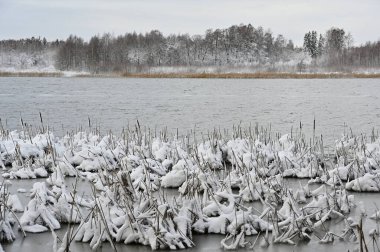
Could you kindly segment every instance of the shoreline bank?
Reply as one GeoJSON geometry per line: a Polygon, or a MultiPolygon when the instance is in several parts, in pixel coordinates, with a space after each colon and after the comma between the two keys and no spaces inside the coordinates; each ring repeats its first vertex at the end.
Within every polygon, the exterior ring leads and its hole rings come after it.
{"type": "Polygon", "coordinates": [[[65,72],[0,72],[0,77],[66,77],[89,78],[150,78],[189,79],[343,79],[380,78],[380,73],[298,73],[276,72],[267,72],[245,73],[106,73],[96,74],[82,73],[66,75],[65,72]]]}

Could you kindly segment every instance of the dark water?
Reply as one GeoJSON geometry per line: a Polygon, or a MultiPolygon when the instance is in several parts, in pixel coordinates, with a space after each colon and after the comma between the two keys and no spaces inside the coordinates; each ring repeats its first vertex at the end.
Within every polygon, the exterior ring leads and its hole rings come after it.
{"type": "Polygon", "coordinates": [[[93,126],[98,125],[102,131],[111,130],[119,133],[128,123],[133,126],[138,118],[142,125],[159,129],[167,126],[169,130],[179,129],[183,133],[194,128],[199,132],[205,132],[216,127],[231,129],[233,125],[241,123],[246,125],[258,123],[263,126],[271,126],[273,130],[288,133],[292,126],[297,129],[301,120],[307,134],[312,132],[313,119],[316,118],[317,132],[330,141],[335,140],[343,131],[348,129],[345,124],[352,128],[357,133],[369,133],[373,127],[378,128],[380,121],[380,79],[346,79],[296,80],[292,79],[276,80],[202,79],[151,79],[101,78],[0,78],[0,116],[10,129],[20,128],[20,118],[32,125],[39,126],[39,112],[43,114],[44,122],[54,129],[56,133],[60,134],[80,126],[87,127],[89,116],[93,126]]]}

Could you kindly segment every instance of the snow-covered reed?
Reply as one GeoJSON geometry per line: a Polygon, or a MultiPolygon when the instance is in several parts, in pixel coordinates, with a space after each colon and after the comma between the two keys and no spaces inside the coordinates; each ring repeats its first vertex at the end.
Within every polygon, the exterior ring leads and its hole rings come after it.
{"type": "MultiPolygon", "coordinates": [[[[197,233],[212,233],[224,235],[220,245],[227,250],[256,245],[250,237],[260,238],[262,246],[279,243],[295,244],[303,240],[310,240],[315,233],[324,233],[323,237],[315,236],[323,243],[333,242],[335,237],[354,235],[361,239],[362,235],[348,216],[356,206],[354,199],[348,190],[380,192],[380,140],[374,133],[369,139],[348,134],[336,142],[334,152],[326,153],[322,137],[306,138],[301,131],[280,135],[258,126],[245,129],[235,126],[231,132],[215,130],[198,140],[192,133],[184,136],[169,135],[166,130],[158,133],[138,126],[123,130],[121,137],[108,132],[105,136],[96,131],[70,133],[60,139],[44,127],[34,134],[28,127],[21,132],[0,130],[0,164],[4,180],[46,178],[46,182],[35,182],[30,192],[30,202],[23,208],[16,195],[8,195],[4,181],[0,202],[1,212],[1,242],[15,239],[12,226],[16,222],[14,212],[23,211],[17,225],[22,232],[53,232],[55,251],[65,251],[74,240],[88,243],[93,250],[108,241],[116,250],[116,243],[137,243],[155,249],[181,249],[195,246],[192,236],[197,233]],[[336,234],[327,229],[325,223],[332,219],[345,220],[348,224],[342,235],[336,234]],[[309,183],[298,188],[287,186],[288,177],[309,179],[309,183]],[[61,244],[54,230],[60,229],[63,223],[68,223],[70,227],[61,244]],[[77,188],[78,183],[88,183],[88,195],[79,195],[77,188]],[[175,197],[167,197],[165,187],[179,190],[175,197]],[[66,182],[68,177],[75,177],[76,183],[71,187],[66,182]],[[321,184],[319,188],[311,190],[308,184],[321,184]],[[253,202],[260,202],[262,209],[255,208],[253,202]]],[[[370,218],[378,219],[378,212],[370,218]]]]}

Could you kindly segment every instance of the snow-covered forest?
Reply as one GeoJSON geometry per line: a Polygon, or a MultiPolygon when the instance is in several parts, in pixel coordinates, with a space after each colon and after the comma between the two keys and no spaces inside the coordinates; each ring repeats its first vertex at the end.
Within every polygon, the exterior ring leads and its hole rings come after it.
{"type": "Polygon", "coordinates": [[[315,31],[306,31],[303,47],[296,47],[292,40],[280,35],[274,35],[270,30],[249,25],[234,25],[225,29],[207,30],[204,35],[173,34],[166,36],[156,30],[143,34],[134,32],[119,36],[115,36],[109,33],[93,36],[88,42],[79,36],[71,35],[64,41],[48,41],[44,38],[36,38],[16,40],[6,40],[0,41],[0,71],[18,71],[27,70],[50,71],[87,71],[92,73],[115,72],[132,72],[189,71],[242,71],[305,72],[322,72],[337,71],[341,72],[364,71],[375,71],[380,68],[380,41],[372,42],[359,46],[353,46],[353,38],[350,33],[338,28],[332,28],[324,33],[319,34],[315,31]]]}
{"type": "Polygon", "coordinates": [[[0,41],[0,71],[7,71],[11,72],[16,71],[38,71],[45,72],[56,71],[55,65],[57,52],[59,51],[60,45],[64,43],[63,41],[48,42],[45,38],[43,39],[33,37],[29,39],[11,40],[6,40],[0,41]]]}

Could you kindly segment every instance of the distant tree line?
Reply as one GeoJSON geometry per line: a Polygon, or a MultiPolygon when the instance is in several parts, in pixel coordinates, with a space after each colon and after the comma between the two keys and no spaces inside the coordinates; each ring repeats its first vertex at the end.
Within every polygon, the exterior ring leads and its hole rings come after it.
{"type": "Polygon", "coordinates": [[[11,39],[9,40],[0,40],[0,67],[14,67],[20,69],[28,68],[36,66],[46,66],[50,64],[50,57],[52,61],[56,62],[56,57],[52,57],[51,55],[55,55],[59,51],[61,47],[65,42],[57,40],[52,42],[48,42],[45,38],[37,37],[32,37],[32,38],[16,40],[11,39]]]}
{"type": "Polygon", "coordinates": [[[94,73],[107,72],[143,71],[152,67],[177,67],[240,66],[256,68],[260,67],[270,71],[277,71],[279,66],[297,66],[299,71],[316,68],[342,69],[365,68],[380,68],[380,41],[354,47],[352,35],[339,28],[332,28],[324,34],[319,34],[315,31],[307,32],[304,37],[304,44],[302,48],[295,47],[292,41],[285,38],[281,35],[274,36],[270,30],[265,30],[261,27],[256,28],[249,24],[247,25],[234,25],[225,29],[207,30],[204,35],[195,35],[181,34],[164,36],[161,32],[156,30],[143,34],[134,32],[119,36],[114,36],[108,33],[94,36],[88,41],[74,35],[69,36],[64,42],[58,40],[49,42],[44,38],[36,38],[17,40],[6,40],[0,41],[0,54],[10,56],[9,52],[20,52],[30,55],[40,55],[51,51],[55,52],[55,67],[60,70],[89,71],[94,73]]]}
{"type": "Polygon", "coordinates": [[[51,48],[56,49],[62,44],[65,42],[57,40],[52,42],[48,42],[45,38],[37,37],[39,38],[33,37],[31,38],[16,40],[12,39],[6,40],[0,40],[0,50],[1,52],[10,51],[15,51],[24,52],[32,54],[33,53],[37,53],[51,48]]]}
{"type": "Polygon", "coordinates": [[[124,71],[133,68],[159,66],[205,66],[244,65],[269,65],[281,61],[289,61],[295,49],[292,40],[287,41],[281,34],[276,37],[268,30],[264,31],[262,27],[255,28],[251,25],[236,25],[225,29],[207,30],[204,36],[190,36],[186,34],[165,36],[160,32],[155,30],[145,34],[130,33],[115,37],[110,34],[105,34],[92,37],[88,42],[77,36],[71,36],[60,46],[57,58],[57,68],[64,70],[70,70],[87,69],[93,72],[106,71],[124,71]]]}
{"type": "Polygon", "coordinates": [[[319,37],[316,31],[311,31],[305,34],[303,47],[305,52],[313,59],[313,64],[317,66],[324,66],[332,69],[336,69],[340,70],[358,68],[380,68],[380,41],[374,42],[373,43],[369,42],[364,45],[353,47],[353,38],[351,34],[346,32],[342,29],[333,27],[326,32],[325,35],[320,34],[319,37]]]}

